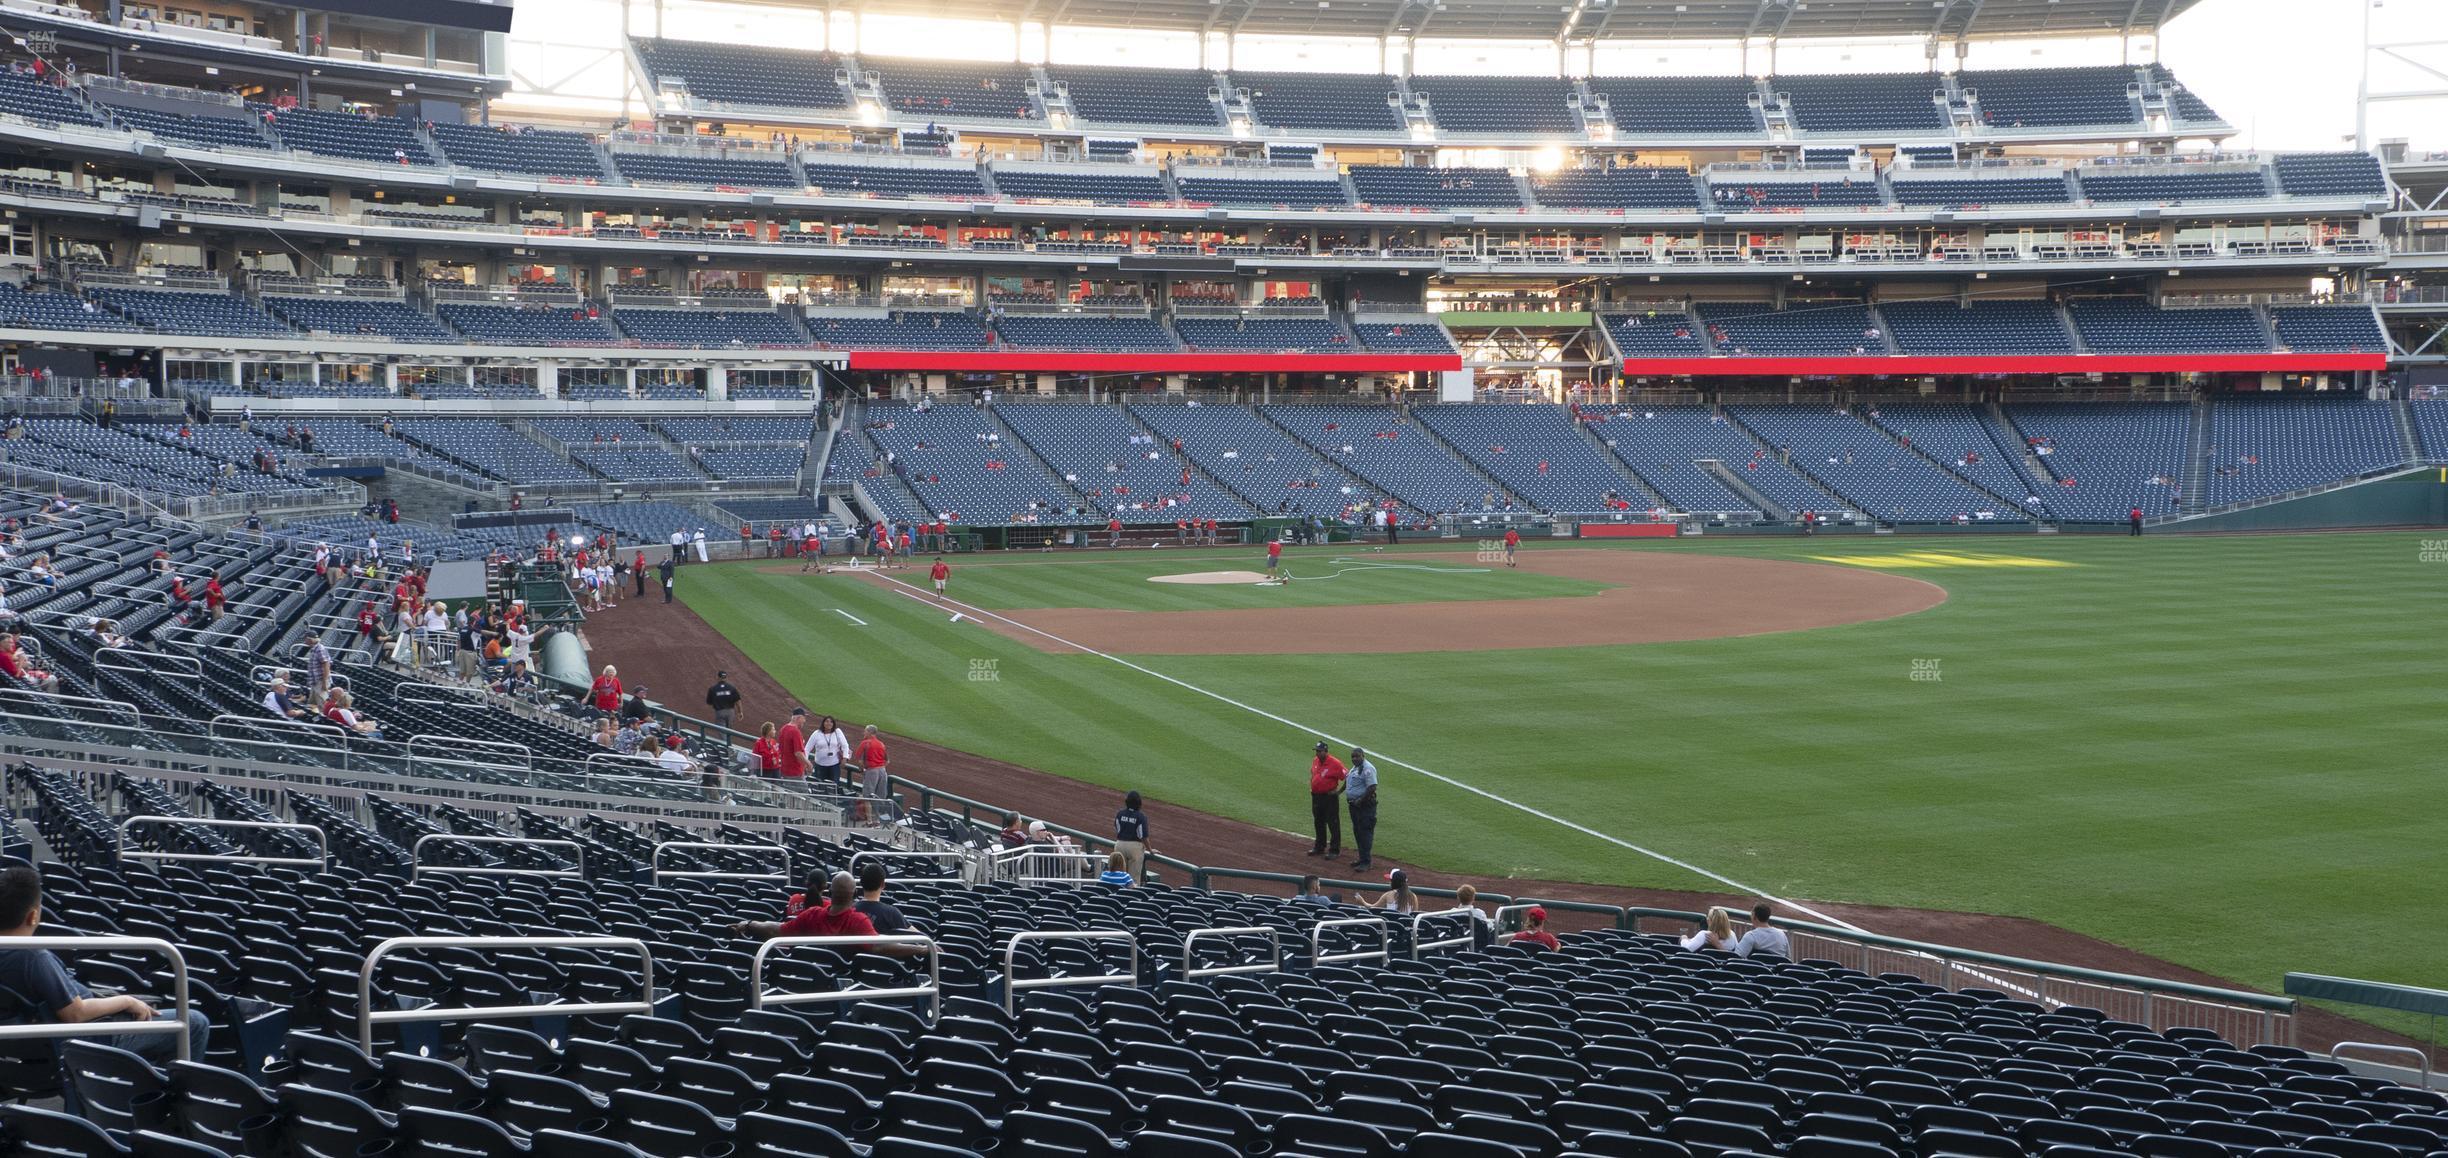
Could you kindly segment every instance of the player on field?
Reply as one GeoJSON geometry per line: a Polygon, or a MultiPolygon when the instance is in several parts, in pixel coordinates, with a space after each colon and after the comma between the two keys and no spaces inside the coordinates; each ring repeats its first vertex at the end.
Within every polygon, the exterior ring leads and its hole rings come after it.
{"type": "Polygon", "coordinates": [[[1521,538],[1517,529],[1508,528],[1503,538],[1505,563],[1508,568],[1513,568],[1517,566],[1516,554],[1521,538]]]}
{"type": "Polygon", "coordinates": [[[934,561],[930,571],[930,577],[933,581],[935,591],[939,599],[944,599],[950,573],[950,567],[939,555],[934,561]]]}

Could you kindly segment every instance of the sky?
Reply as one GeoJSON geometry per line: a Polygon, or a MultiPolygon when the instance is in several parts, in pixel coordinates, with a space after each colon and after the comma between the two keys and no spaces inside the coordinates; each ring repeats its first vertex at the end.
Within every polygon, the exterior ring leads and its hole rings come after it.
{"type": "MultiPolygon", "coordinates": [[[[2366,0],[2203,0],[2164,30],[2159,58],[2238,129],[2230,147],[2295,150],[2352,147],[2366,0]]],[[[510,65],[521,90],[502,111],[608,115],[622,81],[618,0],[517,0],[510,65]]],[[[674,17],[666,28],[675,36],[820,47],[824,19],[817,11],[777,13],[774,8],[689,12],[690,0],[667,0],[674,17]]],[[[1024,42],[1027,55],[1088,63],[1196,64],[1196,42],[1133,43],[1128,34],[1092,32],[1024,42]]],[[[2371,0],[2374,41],[2440,41],[2441,47],[2405,50],[2421,62],[2448,74],[2448,0],[2371,0]]],[[[2374,105],[2370,123],[2371,140],[2408,139],[2416,149],[2448,150],[2448,98],[2374,105]]],[[[1787,71],[1863,71],[1915,68],[1917,46],[1792,45],[1780,65],[1787,71]]],[[[980,35],[978,27],[904,27],[869,31],[871,51],[924,53],[927,46],[946,46],[963,58],[1012,53],[1009,35],[980,35]]],[[[1984,49],[1988,66],[2115,63],[2114,42],[2014,44],[1984,49]]],[[[1423,69],[1523,71],[1541,68],[1547,57],[1521,46],[1462,46],[1422,54],[1423,69]]],[[[2412,66],[2377,57],[2371,81],[2374,92],[2448,87],[2448,77],[2427,75],[2412,66]]],[[[1281,58],[1243,63],[1287,68],[1318,67],[1302,46],[1280,46],[1281,58]]],[[[1642,70],[1656,63],[1648,50],[1622,49],[1606,72],[1642,70]]],[[[1739,57],[1723,52],[1699,55],[1678,71],[1727,71],[1739,57]]],[[[634,8],[637,32],[647,34],[645,0],[634,8]]]]}

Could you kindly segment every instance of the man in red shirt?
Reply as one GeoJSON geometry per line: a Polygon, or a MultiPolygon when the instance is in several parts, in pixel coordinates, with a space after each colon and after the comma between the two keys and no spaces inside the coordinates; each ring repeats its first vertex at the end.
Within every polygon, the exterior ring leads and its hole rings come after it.
{"type": "Polygon", "coordinates": [[[826,883],[821,875],[811,881],[807,892],[811,897],[819,892],[817,885],[824,882],[825,903],[811,903],[782,922],[737,922],[730,927],[733,934],[762,940],[780,937],[824,936],[875,936],[876,931],[869,917],[855,907],[856,882],[848,872],[837,872],[826,883]]]}
{"type": "Polygon", "coordinates": [[[944,599],[949,576],[951,572],[949,566],[939,555],[934,561],[930,571],[930,577],[933,581],[938,600],[944,599]]]}
{"type": "Polygon", "coordinates": [[[1281,539],[1270,539],[1267,544],[1267,551],[1266,570],[1269,578],[1280,578],[1280,564],[1282,549],[1281,539]]]}
{"type": "Polygon", "coordinates": [[[1536,947],[1551,951],[1561,951],[1560,940],[1546,928],[1548,913],[1543,907],[1533,906],[1525,913],[1524,928],[1510,939],[1510,943],[1536,947]]]}
{"type": "Polygon", "coordinates": [[[2138,507],[2133,507],[2129,513],[2129,537],[2139,537],[2142,533],[2143,511],[2138,507]]]}
{"type": "Polygon", "coordinates": [[[1516,554],[1521,538],[1517,529],[1508,528],[1503,538],[1505,563],[1508,568],[1513,568],[1517,566],[1516,554]]]}
{"type": "Polygon", "coordinates": [[[624,690],[614,665],[606,665],[592,686],[590,699],[593,707],[602,715],[612,716],[617,714],[624,690]]]}
{"type": "Polygon", "coordinates": [[[783,556],[785,536],[783,529],[779,524],[769,529],[768,536],[768,558],[778,558],[783,556]]]}
{"type": "Polygon", "coordinates": [[[820,536],[813,534],[807,535],[801,545],[801,553],[803,561],[802,573],[806,573],[816,567],[821,555],[822,542],[820,536]]]}
{"type": "Polygon", "coordinates": [[[1327,742],[1320,739],[1314,750],[1311,774],[1312,813],[1315,836],[1311,856],[1324,856],[1331,860],[1340,857],[1341,833],[1341,816],[1340,799],[1346,774],[1345,765],[1330,753],[1327,742]]]}
{"type": "Polygon", "coordinates": [[[883,799],[889,793],[889,774],[887,768],[887,751],[873,724],[864,727],[863,738],[856,748],[855,755],[862,769],[862,794],[870,798],[883,799]]]}
{"type": "Polygon", "coordinates": [[[1204,540],[1207,545],[1215,545],[1217,541],[1217,521],[1212,517],[1204,520],[1203,528],[1204,540]]]}
{"type": "Polygon", "coordinates": [[[205,603],[212,619],[216,621],[221,617],[226,603],[225,595],[217,574],[208,575],[204,590],[205,603]]]}
{"type": "Polygon", "coordinates": [[[783,752],[783,761],[780,774],[785,778],[796,779],[805,778],[807,771],[805,748],[809,720],[805,707],[794,707],[788,721],[780,730],[779,737],[783,752]]]}
{"type": "Polygon", "coordinates": [[[1118,517],[1111,517],[1108,524],[1109,538],[1109,547],[1118,548],[1121,544],[1121,535],[1122,525],[1118,517]]]}

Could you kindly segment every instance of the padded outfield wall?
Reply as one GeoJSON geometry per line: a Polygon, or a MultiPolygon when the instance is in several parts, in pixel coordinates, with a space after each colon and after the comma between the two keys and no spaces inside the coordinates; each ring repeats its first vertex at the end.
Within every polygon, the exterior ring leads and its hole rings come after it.
{"type": "Polygon", "coordinates": [[[2210,514],[2151,526],[2149,533],[2238,532],[2400,527],[2448,526],[2448,467],[2433,466],[2340,488],[2259,506],[2210,514]]]}

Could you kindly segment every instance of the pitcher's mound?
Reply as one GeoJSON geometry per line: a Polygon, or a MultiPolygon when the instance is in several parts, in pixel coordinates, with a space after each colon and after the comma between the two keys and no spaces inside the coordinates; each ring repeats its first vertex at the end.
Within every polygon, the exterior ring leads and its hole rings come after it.
{"type": "Polygon", "coordinates": [[[1159,583],[1198,585],[1232,585],[1253,584],[1266,581],[1269,576],[1260,572],[1242,570],[1187,573],[1150,577],[1149,581],[1159,583]]]}

